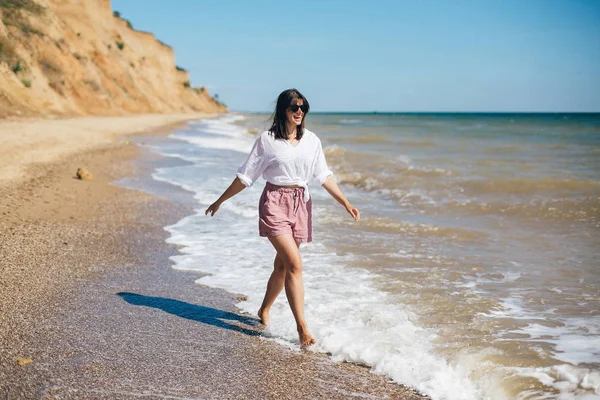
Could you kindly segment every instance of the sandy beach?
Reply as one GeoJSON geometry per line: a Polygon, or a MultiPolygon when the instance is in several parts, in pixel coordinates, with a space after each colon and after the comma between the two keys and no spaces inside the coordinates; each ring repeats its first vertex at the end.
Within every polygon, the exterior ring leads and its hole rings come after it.
{"type": "Polygon", "coordinates": [[[82,117],[66,119],[17,119],[0,121],[0,136],[2,140],[2,145],[0,149],[0,187],[7,185],[11,181],[25,180],[44,173],[45,167],[39,172],[33,167],[37,164],[54,162],[96,148],[113,144],[120,139],[128,135],[143,133],[157,127],[163,127],[192,119],[198,119],[212,115],[205,113],[193,114],[138,115],[123,117],[82,117]]]}
{"type": "Polygon", "coordinates": [[[147,177],[150,172],[131,161],[155,158],[129,141],[128,134],[166,134],[178,124],[202,115],[163,115],[110,118],[99,117],[64,120],[0,121],[0,135],[3,145],[0,151],[0,305],[0,399],[43,398],[127,399],[132,398],[272,399],[423,398],[406,388],[370,372],[368,368],[346,363],[334,363],[324,354],[293,351],[261,338],[255,315],[241,314],[234,306],[238,295],[193,284],[198,274],[172,270],[168,257],[178,252],[176,248],[163,242],[167,235],[163,228],[191,212],[190,204],[170,201],[135,190],[120,188],[110,183],[127,176],[147,177]],[[94,174],[92,182],[73,179],[76,169],[83,166],[94,174]]]}

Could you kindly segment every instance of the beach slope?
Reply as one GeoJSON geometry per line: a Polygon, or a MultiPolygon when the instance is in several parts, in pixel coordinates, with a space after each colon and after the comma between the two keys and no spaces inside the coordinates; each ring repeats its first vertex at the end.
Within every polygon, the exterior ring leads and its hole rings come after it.
{"type": "Polygon", "coordinates": [[[154,162],[152,156],[128,141],[126,133],[167,134],[174,126],[158,128],[190,117],[163,117],[91,118],[63,121],[22,121],[15,125],[0,125],[6,145],[0,158],[3,183],[0,201],[0,398],[76,398],[97,399],[164,398],[277,399],[422,398],[409,389],[369,372],[369,368],[331,362],[326,355],[292,351],[260,338],[255,316],[241,314],[234,307],[237,295],[193,284],[199,274],[174,271],[168,258],[178,250],[164,241],[167,235],[163,227],[192,212],[192,204],[155,197],[140,191],[120,188],[110,183],[127,176],[150,179],[143,165],[154,162]],[[94,174],[91,182],[74,179],[76,168],[83,166],[94,174]],[[20,132],[47,131],[42,143],[39,135],[9,136],[14,129],[20,132]]]}

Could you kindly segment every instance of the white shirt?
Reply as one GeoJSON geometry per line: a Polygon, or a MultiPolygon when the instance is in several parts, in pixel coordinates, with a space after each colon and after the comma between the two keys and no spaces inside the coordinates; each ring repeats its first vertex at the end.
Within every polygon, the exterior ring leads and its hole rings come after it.
{"type": "Polygon", "coordinates": [[[237,177],[247,186],[251,186],[261,175],[269,182],[275,185],[284,186],[296,185],[304,188],[304,202],[308,201],[310,197],[308,190],[308,181],[315,180],[322,185],[327,177],[333,175],[332,171],[328,168],[319,138],[311,131],[304,129],[303,136],[295,148],[287,140],[277,139],[268,131],[263,132],[257,139],[246,161],[237,171],[237,177]]]}

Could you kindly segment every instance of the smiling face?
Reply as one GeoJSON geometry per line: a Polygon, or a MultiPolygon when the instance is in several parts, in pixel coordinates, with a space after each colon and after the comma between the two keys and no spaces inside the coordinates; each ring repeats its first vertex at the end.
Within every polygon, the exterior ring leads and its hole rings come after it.
{"type": "Polygon", "coordinates": [[[291,105],[287,108],[286,112],[286,116],[288,124],[292,126],[295,125],[300,125],[305,115],[303,109],[305,109],[304,103],[302,99],[294,99],[291,105]]]}
{"type": "Polygon", "coordinates": [[[273,115],[273,123],[269,131],[272,132],[276,139],[280,139],[287,140],[295,134],[298,141],[302,138],[304,131],[305,117],[310,111],[310,105],[307,99],[296,89],[291,88],[281,92],[277,99],[275,111],[273,115]]]}

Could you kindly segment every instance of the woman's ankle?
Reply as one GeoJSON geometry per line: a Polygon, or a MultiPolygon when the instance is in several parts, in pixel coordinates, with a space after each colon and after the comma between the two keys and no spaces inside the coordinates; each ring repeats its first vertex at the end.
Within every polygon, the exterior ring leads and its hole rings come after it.
{"type": "Polygon", "coordinates": [[[306,323],[307,322],[302,322],[304,323],[297,324],[297,331],[300,332],[308,332],[308,327],[306,323]]]}

